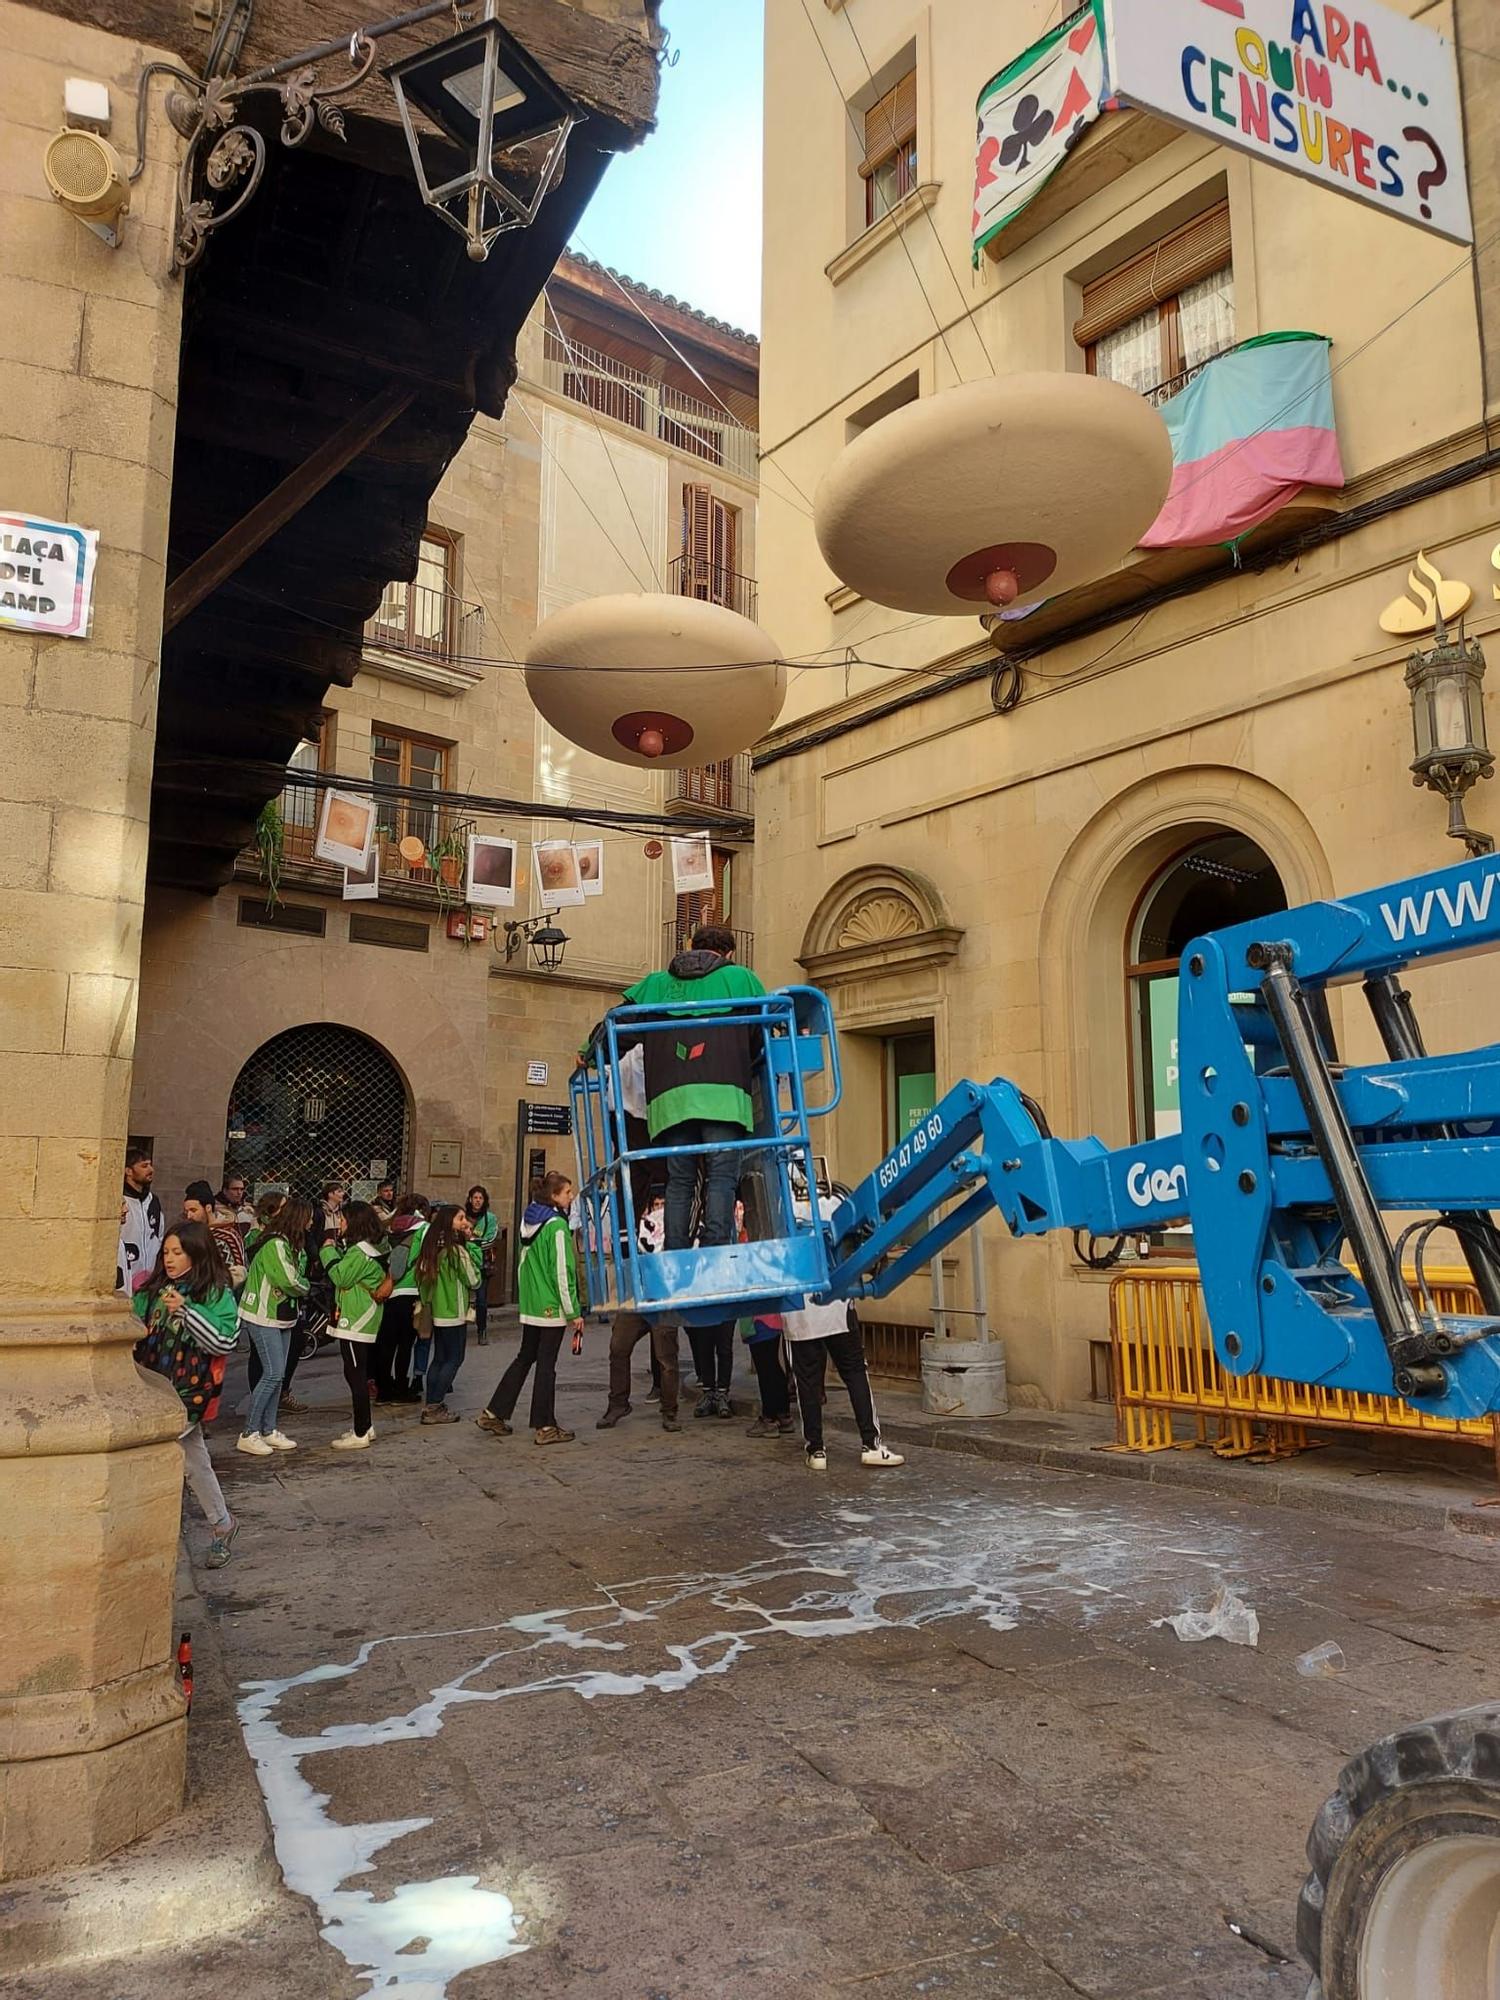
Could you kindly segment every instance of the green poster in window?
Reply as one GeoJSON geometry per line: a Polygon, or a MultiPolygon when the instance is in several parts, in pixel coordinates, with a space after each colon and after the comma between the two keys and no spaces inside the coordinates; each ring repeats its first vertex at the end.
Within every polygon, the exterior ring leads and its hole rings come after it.
{"type": "Polygon", "coordinates": [[[1151,980],[1148,989],[1148,1025],[1150,1048],[1150,1082],[1149,1105],[1152,1137],[1159,1137],[1177,1133],[1181,1128],[1178,1043],[1179,978],[1173,975],[1151,980]]]}
{"type": "Polygon", "coordinates": [[[934,1108],[936,1095],[936,1078],[934,1072],[901,1074],[896,1078],[897,1120],[896,1140],[902,1138],[924,1122],[934,1108]]]}

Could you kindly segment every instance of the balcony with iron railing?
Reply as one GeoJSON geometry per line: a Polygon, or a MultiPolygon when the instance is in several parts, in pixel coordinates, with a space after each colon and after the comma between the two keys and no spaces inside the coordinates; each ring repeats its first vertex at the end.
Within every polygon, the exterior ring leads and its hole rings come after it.
{"type": "Polygon", "coordinates": [[[478,678],[486,638],[483,607],[464,601],[449,589],[402,582],[387,583],[376,612],[366,623],[364,631],[365,652],[420,666],[424,664],[447,670],[468,680],[478,678]]]}
{"type": "Polygon", "coordinates": [[[755,579],[699,556],[683,554],[671,562],[669,587],[672,593],[723,606],[753,620],[757,612],[758,587],[755,579]]]}
{"type": "Polygon", "coordinates": [[[758,476],[758,432],[746,426],[725,409],[661,383],[618,360],[563,337],[555,328],[544,328],[542,379],[545,387],[688,455],[753,482],[758,476]]]}
{"type": "MultiPolygon", "coordinates": [[[[383,801],[377,823],[375,846],[379,859],[380,893],[386,900],[431,904],[440,884],[447,895],[461,897],[465,866],[462,848],[473,823],[441,805],[383,801]],[[414,837],[423,843],[423,859],[410,862],[400,852],[400,840],[414,837]],[[437,850],[436,866],[429,866],[427,857],[437,850]]],[[[309,784],[293,782],[285,786],[276,802],[281,815],[281,865],[288,881],[305,889],[334,893],[342,888],[344,869],[321,859],[313,852],[323,792],[309,784]]],[[[257,847],[243,850],[234,869],[237,879],[255,879],[264,872],[257,847]]]]}
{"type": "Polygon", "coordinates": [[[1222,354],[1230,351],[1235,344],[1232,339],[1202,357],[1190,367],[1142,392],[1146,401],[1154,407],[1159,407],[1177,395],[1199,376],[1208,365],[1222,354]]]}
{"type": "Polygon", "coordinates": [[[748,752],[704,766],[676,769],[668,773],[667,810],[675,816],[690,818],[732,819],[754,821],[754,784],[751,758],[748,752]]]}
{"type": "MultiPolygon", "coordinates": [[[[677,952],[689,949],[693,932],[698,926],[710,924],[715,921],[711,913],[697,915],[685,914],[670,919],[664,924],[662,962],[665,967],[677,952]]],[[[735,962],[745,966],[753,966],[754,932],[731,928],[735,941],[735,962]]]]}

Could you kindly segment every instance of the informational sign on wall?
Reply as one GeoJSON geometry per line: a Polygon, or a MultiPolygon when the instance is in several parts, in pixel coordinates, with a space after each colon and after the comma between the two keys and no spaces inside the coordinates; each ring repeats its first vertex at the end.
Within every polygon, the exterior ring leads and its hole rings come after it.
{"type": "Polygon", "coordinates": [[[98,533],[75,525],[41,520],[21,514],[0,512],[0,626],[51,636],[84,638],[88,636],[98,533]]]}
{"type": "Polygon", "coordinates": [[[1150,1066],[1149,1138],[1163,1137],[1181,1131],[1181,1107],[1178,1029],[1179,1011],[1179,978],[1175,974],[1152,979],[1147,992],[1149,1020],[1150,1066]]]}
{"type": "Polygon", "coordinates": [[[1454,49],[1437,31],[1368,0],[1105,0],[1110,84],[1117,98],[1462,244],[1473,240],[1454,49]]]}
{"type": "Polygon", "coordinates": [[[527,1062],[526,1081],[528,1086],[544,1086],[548,1083],[549,1065],[545,1060],[531,1060],[527,1062]]]}

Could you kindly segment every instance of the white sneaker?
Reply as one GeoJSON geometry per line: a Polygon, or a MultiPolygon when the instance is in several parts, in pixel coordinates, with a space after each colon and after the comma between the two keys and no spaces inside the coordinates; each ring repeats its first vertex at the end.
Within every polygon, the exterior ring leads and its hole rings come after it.
{"type": "Polygon", "coordinates": [[[820,1447],[806,1451],[806,1461],[808,1469],[819,1472],[826,1472],[828,1463],[826,1449],[820,1447]]]}
{"type": "Polygon", "coordinates": [[[248,1455],[263,1456],[274,1456],[274,1447],[259,1433],[243,1433],[238,1439],[236,1445],[237,1450],[248,1455]]]}
{"type": "Polygon", "coordinates": [[[358,1434],[351,1429],[332,1440],[330,1448],[347,1451],[368,1449],[374,1438],[373,1427],[363,1435],[358,1434]]]}
{"type": "Polygon", "coordinates": [[[892,1468],[902,1466],[905,1462],[904,1456],[889,1449],[883,1442],[878,1441],[873,1447],[863,1450],[861,1454],[861,1465],[874,1468],[892,1468]]]}
{"type": "Polygon", "coordinates": [[[287,1452],[297,1449],[297,1443],[277,1429],[271,1433],[264,1435],[264,1440],[268,1446],[278,1451],[287,1452]]]}

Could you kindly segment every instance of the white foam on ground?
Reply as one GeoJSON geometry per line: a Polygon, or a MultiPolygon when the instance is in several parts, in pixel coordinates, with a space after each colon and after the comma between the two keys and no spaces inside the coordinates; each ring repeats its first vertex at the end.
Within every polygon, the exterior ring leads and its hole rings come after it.
{"type": "Polygon", "coordinates": [[[972,1616],[1000,1634],[1018,1626],[1024,1613],[1066,1607],[1086,1622],[1121,1595],[1145,1607],[1157,1593],[1178,1596],[1182,1556],[1210,1559],[1228,1577],[1240,1572],[1253,1530],[1216,1523],[1193,1551],[1170,1548],[1147,1522],[1111,1509],[1045,1508],[977,1498],[883,1508],[878,1521],[845,1508],[830,1510],[831,1527],[810,1526],[807,1538],[767,1537],[774,1553],[734,1571],[666,1575],[601,1586],[588,1603],[515,1616],[496,1625],[369,1640],[349,1662],[321,1664],[282,1679],[245,1684],[238,1712],[271,1820],[278,1859],[288,1886],[316,1905],[325,1937],[373,1990],[411,2000],[441,2000],[458,1974],[526,1950],[512,1900],[470,1875],[404,1883],[384,1899],[345,1883],[374,1869],[380,1851],[431,1824],[429,1818],[341,1826],[302,1767],[332,1752],[436,1737],[449,1707],[567,1691],[587,1700],[681,1692],[702,1678],[726,1674],[746,1651],[777,1637],[821,1641],[972,1616]],[[274,1717],[291,1690],[353,1679],[382,1645],[467,1638],[500,1639],[481,1659],[404,1714],[330,1725],[312,1734],[287,1734],[274,1717]],[[624,1652],[650,1638],[648,1627],[669,1612],[701,1602],[709,1629],[689,1642],[662,1644],[655,1664],[639,1669],[578,1665],[495,1686],[474,1685],[506,1663],[552,1652],[624,1652]],[[786,1603],[776,1585],[800,1585],[786,1603]]]}

